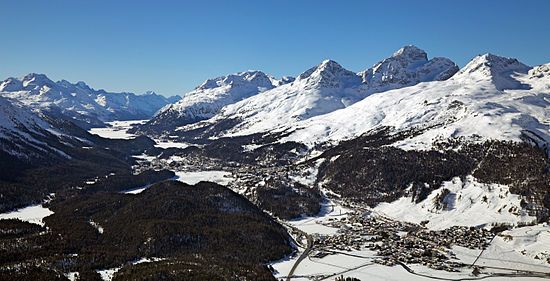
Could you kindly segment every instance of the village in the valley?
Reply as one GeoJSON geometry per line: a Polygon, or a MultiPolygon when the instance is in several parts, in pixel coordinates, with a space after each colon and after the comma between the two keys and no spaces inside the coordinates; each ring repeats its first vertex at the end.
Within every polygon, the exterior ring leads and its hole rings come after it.
{"type": "MultiPolygon", "coordinates": [[[[436,270],[451,272],[468,272],[478,275],[479,269],[474,263],[466,263],[457,258],[452,248],[458,246],[473,250],[480,255],[498,233],[484,228],[457,226],[442,230],[430,230],[425,226],[426,222],[415,224],[393,220],[375,212],[366,206],[353,202],[349,202],[335,197],[330,199],[325,198],[326,203],[323,212],[328,214],[313,222],[321,227],[332,229],[331,233],[304,232],[292,221],[280,220],[289,230],[300,248],[307,250],[307,258],[312,259],[320,259],[332,255],[355,255],[354,253],[369,251],[370,256],[356,255],[374,263],[387,266],[399,265],[406,268],[412,264],[417,264],[436,270]],[[339,213],[334,210],[335,205],[339,207],[339,213]]],[[[254,196],[254,188],[273,178],[284,178],[288,180],[289,176],[293,172],[287,167],[260,168],[242,164],[228,165],[228,163],[219,163],[213,159],[171,156],[166,159],[158,158],[141,163],[157,169],[168,167],[173,170],[188,172],[194,171],[189,167],[201,167],[205,169],[223,171],[226,177],[231,177],[233,181],[228,181],[228,187],[239,193],[249,197],[254,196]]],[[[298,251],[296,255],[303,254],[304,251],[298,251]]]]}

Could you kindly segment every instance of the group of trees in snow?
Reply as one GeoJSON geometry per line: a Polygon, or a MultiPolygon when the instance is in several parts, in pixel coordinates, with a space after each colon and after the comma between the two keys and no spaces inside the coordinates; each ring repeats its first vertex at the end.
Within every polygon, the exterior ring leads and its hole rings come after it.
{"type": "Polygon", "coordinates": [[[424,200],[430,192],[440,187],[442,182],[450,180],[454,177],[463,177],[471,174],[482,183],[496,183],[510,186],[510,192],[523,196],[522,205],[542,222],[548,220],[550,205],[550,160],[542,149],[523,143],[507,141],[487,141],[475,143],[462,140],[449,140],[436,144],[433,149],[421,151],[408,151],[385,145],[415,133],[408,133],[403,136],[391,135],[384,137],[385,133],[383,130],[373,135],[367,135],[350,141],[346,141],[327,151],[321,156],[330,159],[337,155],[337,158],[327,162],[320,170],[321,180],[325,182],[325,187],[347,198],[374,206],[381,202],[393,201],[405,195],[410,195],[418,202],[424,200]]]}
{"type": "Polygon", "coordinates": [[[0,221],[0,264],[14,264],[13,270],[5,269],[4,275],[24,280],[38,272],[81,272],[92,275],[96,270],[124,266],[116,280],[157,280],[167,276],[171,280],[177,280],[187,273],[192,272],[186,280],[236,280],[237,276],[248,276],[250,280],[273,280],[273,276],[264,264],[269,261],[279,259],[291,253],[290,238],[283,227],[245,198],[220,185],[204,182],[192,186],[174,181],[167,181],[155,185],[136,195],[100,192],[52,201],[50,208],[55,213],[44,219],[47,228],[18,221],[0,221]],[[131,265],[135,261],[145,257],[164,259],[153,264],[131,265]]]}

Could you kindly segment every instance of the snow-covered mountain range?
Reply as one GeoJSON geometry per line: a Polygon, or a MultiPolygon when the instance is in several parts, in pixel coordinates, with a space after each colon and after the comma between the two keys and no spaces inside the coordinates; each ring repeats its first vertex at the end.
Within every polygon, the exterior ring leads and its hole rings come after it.
{"type": "Polygon", "coordinates": [[[210,118],[219,112],[222,107],[248,98],[257,94],[294,81],[293,77],[284,77],[278,80],[260,71],[246,71],[210,79],[209,79],[189,93],[185,94],[181,100],[174,104],[167,105],[151,120],[140,129],[143,131],[160,132],[166,130],[174,129],[177,127],[193,123],[210,118]]]}
{"type": "MultiPolygon", "coordinates": [[[[429,61],[425,52],[413,46],[405,46],[397,51],[390,57],[376,64],[370,69],[357,73],[347,70],[335,61],[326,60],[302,73],[294,81],[262,92],[258,91],[253,95],[248,91],[231,87],[226,88],[216,87],[217,95],[225,96],[230,95],[239,97],[239,99],[224,99],[224,108],[216,107],[219,112],[215,115],[208,111],[210,116],[201,116],[213,118],[198,126],[209,124],[214,124],[228,120],[234,120],[233,125],[227,132],[239,135],[269,131],[279,126],[321,115],[347,107],[374,93],[410,86],[424,81],[443,80],[447,79],[458,71],[458,67],[451,61],[445,58],[434,58],[429,61]],[[243,99],[243,91],[248,97],[243,99]]],[[[216,80],[209,80],[179,103],[160,112],[158,116],[164,118],[156,118],[149,124],[149,128],[156,126],[164,130],[168,127],[162,125],[163,122],[169,122],[181,114],[181,105],[191,103],[186,100],[192,100],[195,105],[205,102],[211,104],[211,93],[203,91],[204,85],[214,85],[216,80]]],[[[186,111],[191,111],[187,106],[186,111]]]]}
{"type": "Polygon", "coordinates": [[[550,81],[546,64],[532,69],[516,60],[487,54],[476,57],[454,76],[448,80],[425,83],[372,95],[347,108],[290,125],[283,129],[293,133],[285,140],[293,140],[309,144],[336,141],[352,138],[379,127],[390,127],[397,131],[413,129],[427,129],[424,133],[396,144],[403,148],[429,148],[433,141],[461,137],[520,141],[520,138],[534,134],[533,139],[541,138],[541,142],[550,142],[550,81]]]}
{"type": "MultiPolygon", "coordinates": [[[[208,120],[189,124],[174,130],[160,132],[183,135],[188,131],[204,130],[208,137],[227,137],[257,134],[282,134],[287,135],[279,142],[294,141],[311,146],[322,143],[333,143],[352,138],[383,127],[390,127],[395,132],[410,130],[422,130],[422,133],[394,145],[406,149],[429,149],[434,141],[463,137],[480,140],[492,139],[536,142],[540,147],[547,147],[550,137],[549,66],[545,65],[532,68],[514,59],[488,54],[477,56],[461,69],[448,59],[436,58],[428,60],[425,52],[413,46],[406,46],[368,70],[355,74],[333,61],[327,60],[299,75],[295,81],[256,94],[237,102],[228,104],[208,120]]],[[[195,92],[194,99],[207,100],[205,96],[195,92]]],[[[159,118],[157,126],[166,129],[159,118]]],[[[167,112],[161,111],[160,116],[167,112]]]]}
{"type": "Polygon", "coordinates": [[[113,93],[102,90],[93,89],[83,82],[71,83],[65,80],[55,82],[51,80],[44,74],[31,73],[21,78],[8,78],[0,83],[0,96],[16,100],[36,110],[60,112],[73,119],[92,126],[102,126],[103,122],[115,120],[147,119],[151,117],[160,109],[166,105],[180,100],[178,96],[168,98],[151,92],[141,95],[130,93],[113,93]]]}

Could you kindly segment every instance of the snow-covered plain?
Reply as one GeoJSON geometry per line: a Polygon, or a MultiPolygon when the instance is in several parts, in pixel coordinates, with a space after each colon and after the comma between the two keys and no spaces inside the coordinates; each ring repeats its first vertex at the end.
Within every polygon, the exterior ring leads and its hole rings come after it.
{"type": "MultiPolygon", "coordinates": [[[[456,280],[476,278],[501,281],[510,280],[510,277],[489,276],[494,273],[513,273],[517,270],[526,270],[545,273],[550,271],[546,258],[550,258],[550,226],[543,224],[516,228],[502,233],[494,239],[475,264],[479,266],[486,266],[482,274],[476,277],[472,275],[472,269],[466,268],[459,272],[450,272],[432,269],[428,267],[416,264],[407,265],[414,273],[409,272],[401,266],[387,266],[374,263],[374,259],[378,257],[376,253],[367,249],[347,251],[335,251],[330,255],[320,258],[310,256],[301,262],[294,273],[292,280],[304,281],[309,280],[334,280],[337,276],[354,277],[363,280],[456,280]]],[[[331,235],[337,233],[338,229],[320,224],[332,218],[345,215],[349,210],[331,202],[324,205],[324,209],[319,216],[304,218],[287,222],[291,225],[309,234],[331,235]]],[[[270,265],[275,269],[274,276],[278,279],[285,279],[298,258],[304,251],[304,247],[298,246],[298,251],[291,256],[274,262],[270,265]]],[[[456,253],[456,261],[472,264],[481,251],[455,246],[451,249],[456,253]]],[[[541,280],[540,278],[528,277],[516,277],[512,280],[541,280]]],[[[414,213],[414,209],[408,211],[414,213]]]]}
{"type": "Polygon", "coordinates": [[[117,121],[107,122],[108,127],[102,128],[93,128],[89,130],[90,133],[97,135],[104,138],[115,139],[130,139],[136,136],[127,132],[131,128],[136,125],[143,124],[149,120],[131,120],[129,121],[117,121]]]}
{"type": "Polygon", "coordinates": [[[176,171],[176,179],[181,182],[193,185],[201,181],[208,181],[217,183],[221,185],[226,185],[230,183],[233,179],[230,172],[222,171],[176,171]]]}
{"type": "Polygon", "coordinates": [[[0,219],[18,219],[43,226],[44,226],[43,219],[50,215],[54,213],[47,208],[43,207],[41,203],[37,205],[30,206],[23,208],[19,209],[11,212],[0,214],[0,219]]]}
{"type": "Polygon", "coordinates": [[[190,144],[186,143],[175,142],[164,140],[154,140],[158,143],[154,146],[156,147],[165,149],[168,148],[180,148],[182,149],[190,146],[188,145],[190,144]]]}

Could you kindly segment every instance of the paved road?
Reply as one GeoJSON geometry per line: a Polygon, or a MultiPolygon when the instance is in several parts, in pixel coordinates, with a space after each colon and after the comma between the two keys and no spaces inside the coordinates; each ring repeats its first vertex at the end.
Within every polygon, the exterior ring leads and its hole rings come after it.
{"type": "Polygon", "coordinates": [[[313,245],[313,240],[312,236],[304,232],[293,226],[287,224],[287,226],[291,228],[295,231],[301,234],[301,236],[305,236],[307,239],[307,243],[306,247],[304,251],[296,261],[293,266],[289,272],[287,276],[287,281],[290,281],[296,269],[299,265],[309,254],[312,249],[313,245]]]}

